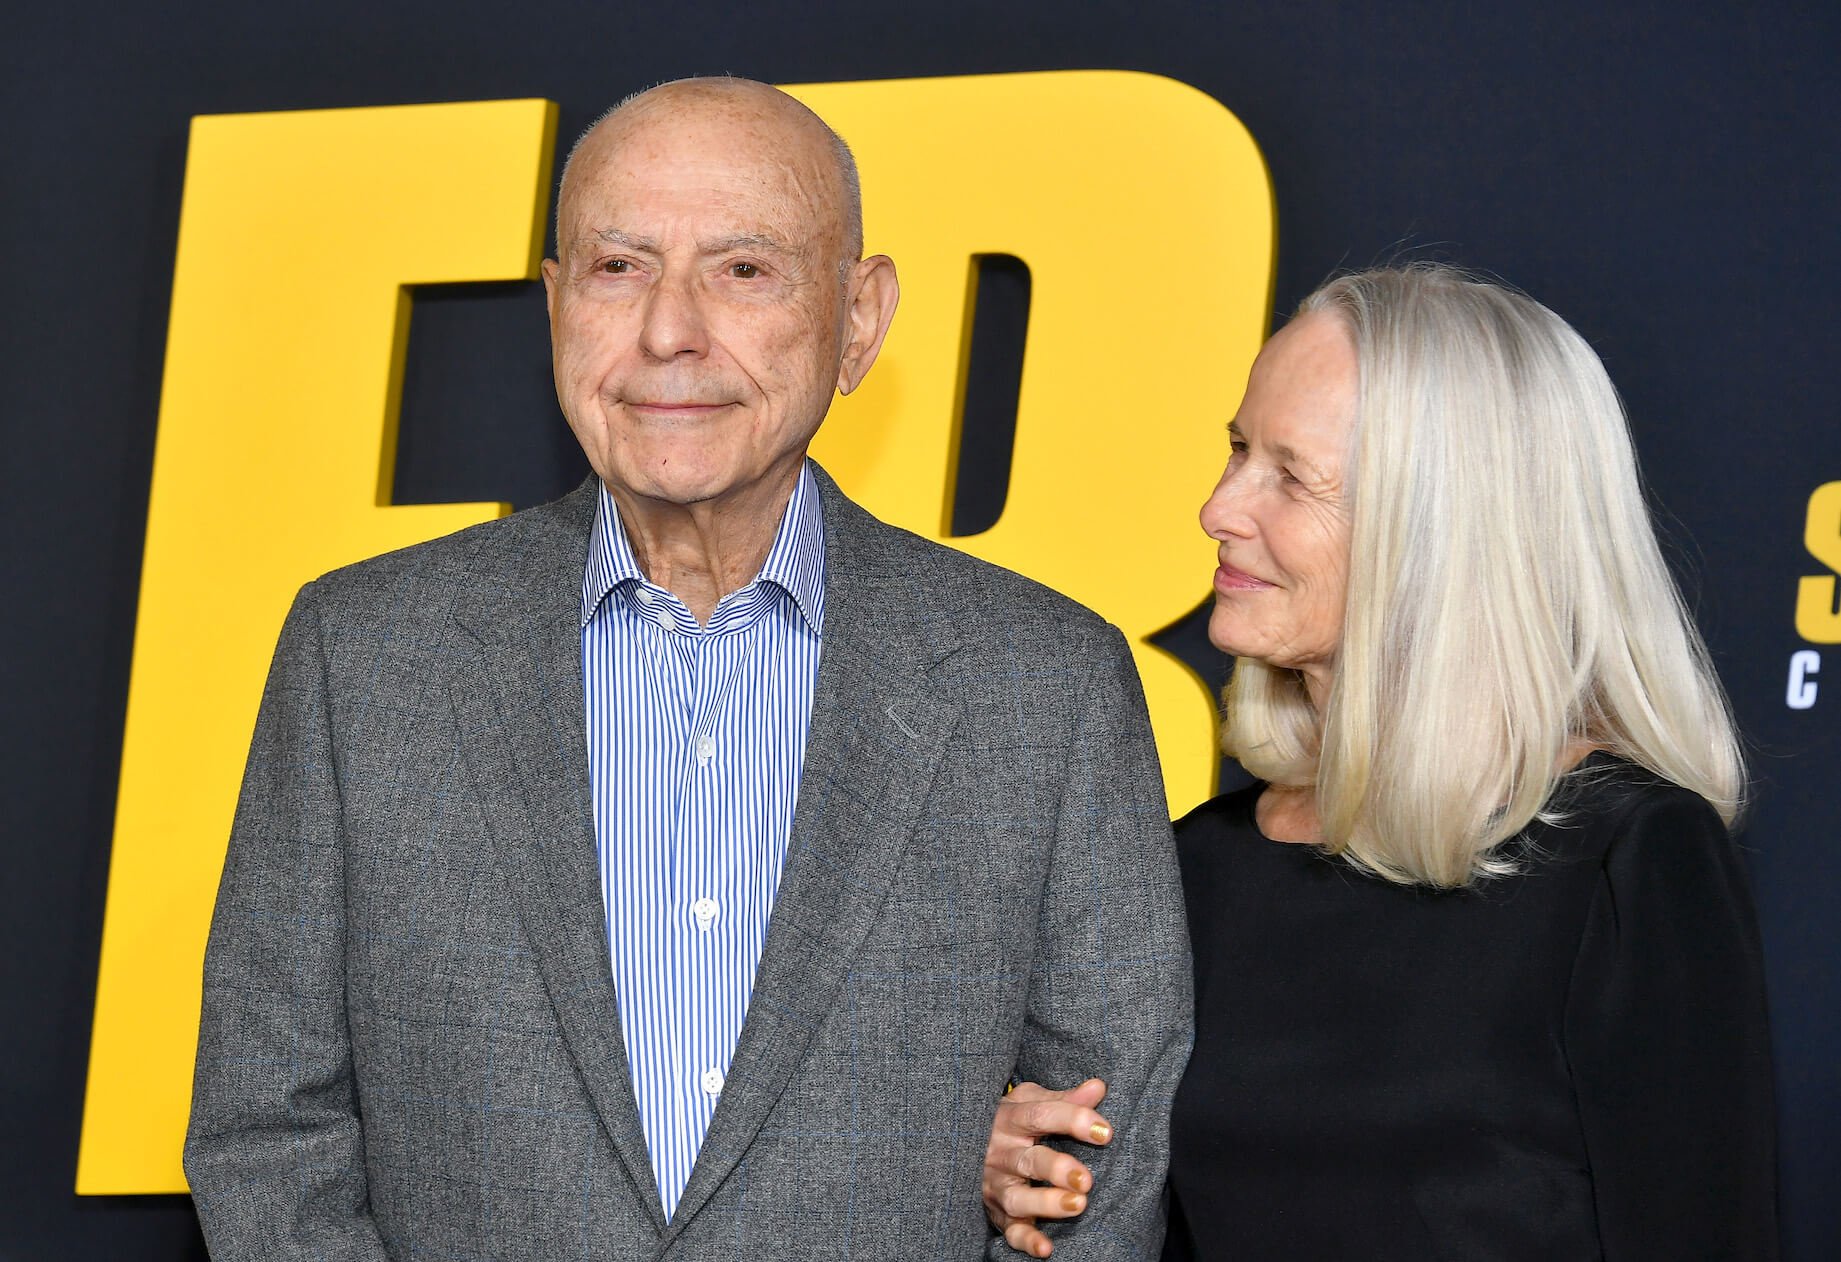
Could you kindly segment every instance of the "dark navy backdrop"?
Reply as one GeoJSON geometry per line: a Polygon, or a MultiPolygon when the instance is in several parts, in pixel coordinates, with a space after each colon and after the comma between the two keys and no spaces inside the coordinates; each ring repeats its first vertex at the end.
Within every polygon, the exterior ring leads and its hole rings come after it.
{"type": "MultiPolygon", "coordinates": [[[[1839,30],[1832,9],[1554,0],[1520,6],[1389,4],[944,0],[883,8],[830,0],[529,5],[322,0],[312,6],[41,4],[0,19],[5,307],[0,416],[0,975],[7,1017],[0,1021],[0,1258],[198,1258],[203,1253],[183,1198],[77,1199],[72,1184],[188,118],[203,113],[540,96],[560,101],[565,139],[614,98],[657,79],[719,70],[787,83],[1063,68],[1138,68],[1192,83],[1233,109],[1261,145],[1276,183],[1279,228],[1278,307],[1286,309],[1331,269],[1412,253],[1453,259],[1512,279],[1573,321],[1600,350],[1628,400],[1645,469],[1754,751],[1760,801],[1746,836],[1769,952],[1780,1085],[1786,1239],[1792,1259],[1841,1257],[1841,1071],[1841,883],[1831,851],[1841,808],[1841,645],[1825,651],[1829,677],[1811,710],[1784,703],[1797,577],[1822,571],[1801,549],[1804,504],[1816,485],[1841,478],[1834,338],[1841,329],[1839,30]]],[[[527,286],[423,295],[412,343],[398,492],[402,500],[539,499],[582,469],[558,423],[532,448],[530,417],[551,415],[540,306],[527,286]]],[[[1208,242],[1095,241],[1101,266],[1181,269],[1211,284],[1208,242]]],[[[1095,384],[1168,368],[1145,330],[1123,329],[1095,384]]],[[[288,242],[275,241],[274,283],[289,284],[288,242]]]]}

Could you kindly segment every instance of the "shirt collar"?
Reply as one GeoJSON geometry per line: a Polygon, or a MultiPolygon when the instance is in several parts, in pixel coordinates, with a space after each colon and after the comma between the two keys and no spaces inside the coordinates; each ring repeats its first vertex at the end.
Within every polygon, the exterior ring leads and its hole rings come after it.
{"type": "MultiPolygon", "coordinates": [[[[815,635],[822,633],[824,594],[824,532],[822,504],[809,459],[803,465],[756,582],[769,582],[788,594],[815,635]]],[[[613,499],[604,484],[599,484],[596,511],[590,538],[583,583],[580,618],[584,627],[610,592],[628,582],[645,581],[613,499]]]]}

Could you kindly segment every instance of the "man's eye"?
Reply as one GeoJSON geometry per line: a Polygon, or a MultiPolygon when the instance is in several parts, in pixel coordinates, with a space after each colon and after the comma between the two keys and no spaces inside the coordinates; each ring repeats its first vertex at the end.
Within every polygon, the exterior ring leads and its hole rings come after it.
{"type": "Polygon", "coordinates": [[[730,265],[730,272],[734,277],[742,279],[753,279],[759,275],[759,269],[757,265],[747,262],[737,262],[730,265]]]}
{"type": "Polygon", "coordinates": [[[601,263],[600,268],[604,273],[613,274],[624,274],[632,269],[629,261],[624,259],[608,259],[601,263]]]}

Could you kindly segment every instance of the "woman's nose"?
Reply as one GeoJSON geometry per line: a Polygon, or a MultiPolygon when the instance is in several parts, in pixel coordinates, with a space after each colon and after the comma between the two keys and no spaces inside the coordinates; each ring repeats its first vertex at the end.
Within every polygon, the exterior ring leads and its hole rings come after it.
{"type": "Polygon", "coordinates": [[[1211,538],[1219,539],[1232,535],[1244,537],[1253,533],[1253,522],[1246,510],[1245,496],[1234,470],[1229,468],[1200,508],[1199,519],[1204,532],[1211,538]]]}

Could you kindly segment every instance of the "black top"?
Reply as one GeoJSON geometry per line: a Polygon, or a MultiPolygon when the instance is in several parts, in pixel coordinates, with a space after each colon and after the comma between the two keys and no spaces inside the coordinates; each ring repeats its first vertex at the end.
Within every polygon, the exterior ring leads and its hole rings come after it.
{"type": "Polygon", "coordinates": [[[1512,845],[1525,871],[1455,892],[1393,885],[1307,846],[1270,841],[1258,832],[1254,811],[1261,784],[1214,799],[1176,825],[1196,964],[1196,1046],[1174,1105],[1168,1259],[1538,1260],[1760,1259],[1777,1257],[1772,1094],[1759,938],[1744,875],[1725,828],[1705,800],[1615,758],[1595,753],[1567,778],[1555,802],[1570,813],[1564,825],[1532,824],[1512,845]]]}

